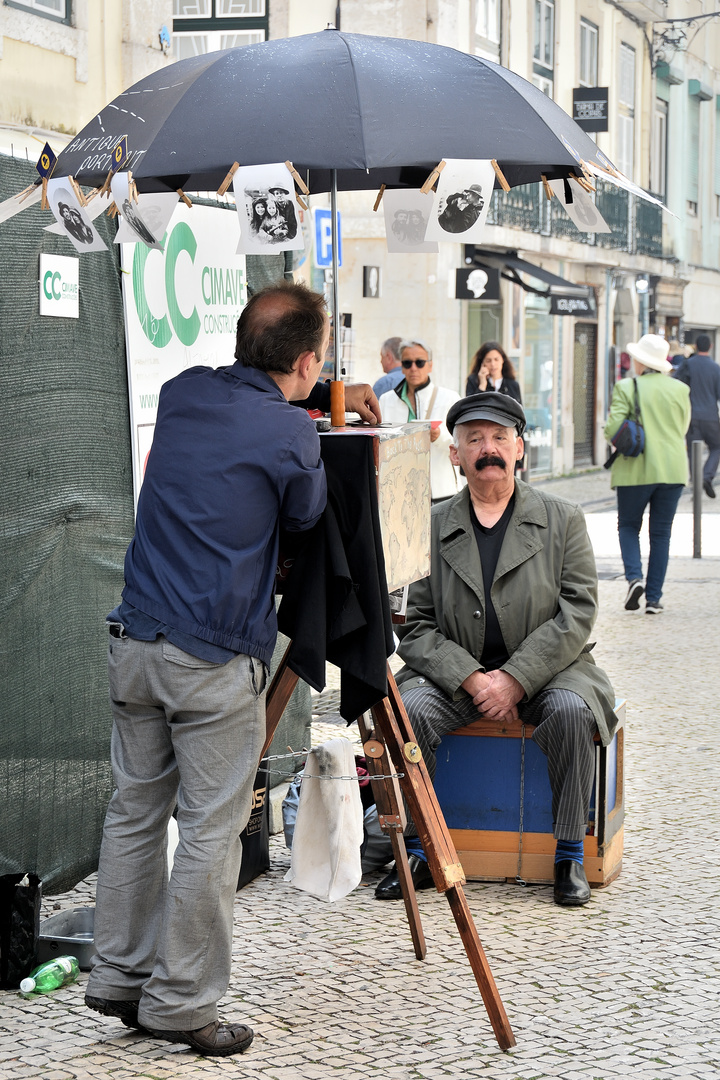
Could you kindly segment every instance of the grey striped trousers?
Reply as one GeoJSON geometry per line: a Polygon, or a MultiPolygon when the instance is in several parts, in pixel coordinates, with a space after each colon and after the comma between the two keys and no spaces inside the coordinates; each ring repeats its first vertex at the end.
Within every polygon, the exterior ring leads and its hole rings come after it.
{"type": "MultiPolygon", "coordinates": [[[[579,695],[567,690],[554,688],[540,691],[534,698],[518,707],[522,722],[536,725],[532,738],[547,757],[549,778],[552,792],[552,809],[555,839],[577,842],[585,837],[594,775],[595,755],[593,739],[597,729],[593,713],[579,695]]],[[[434,780],[436,765],[435,752],[443,736],[477,719],[479,714],[469,697],[455,703],[433,683],[409,689],[401,694],[414,733],[430,775],[434,780]]],[[[416,835],[414,826],[408,823],[407,836],[416,835]]]]}

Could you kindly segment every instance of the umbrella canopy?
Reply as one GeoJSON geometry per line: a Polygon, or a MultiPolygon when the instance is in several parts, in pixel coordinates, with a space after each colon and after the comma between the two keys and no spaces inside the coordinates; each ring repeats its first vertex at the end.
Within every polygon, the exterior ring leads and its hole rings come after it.
{"type": "Polygon", "coordinates": [[[102,109],[60,155],[53,176],[73,175],[82,185],[100,185],[113,165],[111,150],[127,134],[130,154],[129,167],[140,191],[218,189],[234,160],[248,166],[291,160],[313,192],[330,191],[335,171],[338,189],[420,186],[441,158],[497,159],[510,185],[577,174],[580,158],[605,168],[610,164],[591,140],[560,107],[520,76],[494,63],[454,49],[418,41],[349,34],[331,29],[318,33],[245,46],[182,60],[141,80],[102,109]]]}

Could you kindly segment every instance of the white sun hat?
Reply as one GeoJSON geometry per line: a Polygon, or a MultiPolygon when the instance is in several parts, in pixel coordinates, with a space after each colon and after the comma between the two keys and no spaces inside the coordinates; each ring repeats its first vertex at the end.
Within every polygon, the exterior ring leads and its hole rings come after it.
{"type": "Polygon", "coordinates": [[[628,343],[625,350],[643,366],[662,373],[669,373],[672,369],[672,365],[667,359],[670,344],[662,336],[653,334],[642,335],[638,343],[628,343]]]}

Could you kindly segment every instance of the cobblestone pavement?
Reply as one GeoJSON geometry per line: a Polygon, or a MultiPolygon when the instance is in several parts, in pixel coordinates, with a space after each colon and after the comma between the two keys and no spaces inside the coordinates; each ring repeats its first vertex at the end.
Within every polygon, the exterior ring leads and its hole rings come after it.
{"type": "MultiPolygon", "coordinates": [[[[470,882],[465,889],[492,970],[518,1042],[508,1054],[497,1047],[446,901],[431,890],[418,894],[429,954],[424,962],[415,961],[401,905],[374,901],[375,873],[346,899],[329,906],[289,887],[282,879],[290,860],[280,836],[272,839],[272,869],[237,895],[232,983],[220,1009],[225,1017],[248,1020],[256,1030],[255,1042],[241,1058],[203,1059],[184,1046],[160,1043],[84,1009],[83,983],[28,1002],[10,991],[0,994],[0,1080],[106,1080],[200,1078],[223,1075],[278,1080],[488,1078],[495,1080],[610,1080],[631,1075],[639,1080],[716,1080],[720,1075],[718,872],[713,838],[720,830],[717,790],[720,734],[716,702],[720,549],[700,560],[674,555],[667,574],[664,615],[623,612],[624,585],[619,558],[609,550],[602,558],[596,658],[609,672],[619,695],[627,699],[625,852],[621,876],[580,910],[556,908],[549,888],[470,882]]],[[[576,481],[552,481],[554,488],[587,504],[603,489],[595,474],[576,481]]],[[[93,878],[63,896],[46,898],[43,913],[93,900],[93,878]]],[[[320,700],[313,741],[356,730],[340,725],[320,700]]],[[[608,507],[600,501],[589,525],[594,536],[608,507]]]]}

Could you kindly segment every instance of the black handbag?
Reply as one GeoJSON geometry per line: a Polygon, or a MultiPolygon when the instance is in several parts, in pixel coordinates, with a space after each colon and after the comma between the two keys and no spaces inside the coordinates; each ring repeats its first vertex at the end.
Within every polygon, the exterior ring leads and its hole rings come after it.
{"type": "Polygon", "coordinates": [[[269,772],[267,759],[262,759],[253,786],[251,815],[245,828],[241,833],[242,851],[242,861],[237,886],[238,891],[268,869],[270,865],[269,840],[269,772]]]}
{"type": "Polygon", "coordinates": [[[634,390],[634,418],[624,420],[617,432],[610,440],[615,449],[604,464],[604,468],[609,469],[620,454],[626,457],[638,457],[645,449],[645,434],[641,416],[636,376],[633,380],[634,390]]]}

